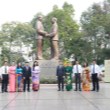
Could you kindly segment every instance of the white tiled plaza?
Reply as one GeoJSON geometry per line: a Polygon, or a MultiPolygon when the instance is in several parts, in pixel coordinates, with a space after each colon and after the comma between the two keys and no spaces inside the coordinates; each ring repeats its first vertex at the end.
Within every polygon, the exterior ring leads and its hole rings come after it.
{"type": "Polygon", "coordinates": [[[17,93],[19,92],[13,93],[0,93],[0,110],[110,110],[110,83],[102,83],[101,82],[100,87],[101,85],[100,92],[91,92],[93,91],[87,92],[72,91],[68,92],[67,91],[61,92],[63,91],[58,92],[57,90],[57,86],[55,85],[41,85],[41,88],[39,92],[32,92],[34,91],[28,92],[23,92],[17,93]]]}

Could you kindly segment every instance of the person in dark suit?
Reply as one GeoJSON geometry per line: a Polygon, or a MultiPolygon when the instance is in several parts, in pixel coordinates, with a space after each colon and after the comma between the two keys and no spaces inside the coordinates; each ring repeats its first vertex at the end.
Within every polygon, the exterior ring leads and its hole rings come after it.
{"type": "Polygon", "coordinates": [[[100,68],[98,64],[97,66],[97,63],[95,59],[93,60],[93,64],[92,64],[90,69],[91,71],[92,82],[93,88],[91,91],[95,91],[99,92],[99,88],[100,90],[99,85],[99,77],[102,73],[100,68]]]}
{"type": "Polygon", "coordinates": [[[61,86],[62,84],[62,91],[64,91],[64,81],[65,73],[65,69],[62,62],[60,61],[59,60],[59,65],[57,67],[56,73],[58,84],[58,91],[60,91],[61,90],[61,86]]]}
{"type": "Polygon", "coordinates": [[[23,74],[24,84],[23,89],[24,93],[26,89],[26,83],[27,85],[27,91],[30,92],[30,87],[31,73],[31,67],[29,66],[29,62],[26,62],[25,66],[23,68],[23,74]]]}

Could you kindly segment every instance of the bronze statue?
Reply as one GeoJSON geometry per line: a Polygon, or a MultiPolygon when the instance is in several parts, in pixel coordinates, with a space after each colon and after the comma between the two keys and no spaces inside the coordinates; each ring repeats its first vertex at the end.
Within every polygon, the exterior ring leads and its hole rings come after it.
{"type": "Polygon", "coordinates": [[[51,58],[57,60],[59,59],[59,55],[58,42],[59,40],[58,35],[58,31],[57,18],[53,17],[51,21],[52,22],[52,26],[51,31],[49,34],[46,34],[47,37],[50,37],[51,47],[51,58]]]}
{"type": "Polygon", "coordinates": [[[44,28],[42,22],[42,16],[40,14],[37,18],[37,24],[36,22],[37,27],[36,25],[37,29],[37,58],[38,60],[42,60],[43,58],[42,54],[43,44],[43,40],[44,36],[48,33],[45,31],[44,32],[44,28]]]}

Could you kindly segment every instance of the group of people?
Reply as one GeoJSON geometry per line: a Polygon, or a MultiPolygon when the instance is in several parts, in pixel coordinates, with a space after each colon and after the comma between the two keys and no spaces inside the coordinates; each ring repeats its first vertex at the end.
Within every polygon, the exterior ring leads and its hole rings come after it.
{"type": "Polygon", "coordinates": [[[74,91],[91,91],[89,90],[93,91],[97,91],[98,93],[99,89],[99,78],[102,73],[101,70],[101,68],[97,65],[96,60],[93,60],[93,61],[92,65],[88,66],[87,62],[86,64],[85,62],[83,66],[80,65],[78,61],[76,61],[75,65],[71,65],[70,61],[69,63],[68,61],[65,66],[64,66],[62,62],[60,61],[58,66],[57,67],[56,74],[58,82],[58,91],[62,91],[60,90],[64,91],[64,81],[65,83],[67,92],[68,91],[72,90],[73,86],[72,85],[73,78],[75,83],[75,87],[74,91]],[[92,90],[90,84],[92,81],[92,90]]]}
{"type": "Polygon", "coordinates": [[[0,77],[2,85],[1,84],[1,89],[2,93],[5,92],[17,92],[15,91],[21,92],[21,91],[25,92],[27,90],[29,93],[30,91],[30,84],[32,79],[32,88],[34,91],[38,91],[39,89],[40,84],[39,81],[39,77],[40,69],[37,61],[34,62],[32,68],[29,66],[29,62],[25,62],[25,66],[22,66],[20,62],[19,64],[18,62],[17,67],[15,62],[12,62],[11,66],[8,66],[8,62],[6,61],[5,61],[3,66],[0,69],[0,77]],[[9,89],[8,86],[8,82],[9,84],[9,89]]]}
{"type": "MultiPolygon", "coordinates": [[[[90,91],[90,90],[99,92],[99,76],[102,74],[101,71],[100,67],[96,64],[96,60],[93,60],[93,62],[91,66],[88,66],[87,62],[86,64],[85,62],[83,66],[80,65],[78,61],[76,61],[75,65],[73,65],[69,62],[67,62],[65,66],[64,66],[62,61],[59,61],[59,64],[56,69],[56,73],[58,84],[58,91],[64,91],[64,84],[67,91],[69,91],[73,89],[72,83],[74,78],[75,86],[75,91],[90,91]],[[92,83],[92,88],[91,90],[90,83],[91,81],[92,83]]],[[[21,92],[23,91],[24,93],[27,89],[28,92],[30,92],[30,84],[32,80],[32,87],[33,91],[38,91],[40,86],[39,73],[40,75],[40,69],[39,65],[37,61],[34,62],[32,67],[29,66],[29,62],[25,62],[25,66],[22,66],[20,62],[19,64],[18,62],[17,67],[15,62],[12,62],[11,66],[9,68],[7,60],[5,61],[3,66],[0,69],[0,77],[2,85],[1,86],[2,93],[5,92],[17,92],[15,91],[21,92]],[[9,84],[9,89],[8,86],[8,82],[9,84]]]]}

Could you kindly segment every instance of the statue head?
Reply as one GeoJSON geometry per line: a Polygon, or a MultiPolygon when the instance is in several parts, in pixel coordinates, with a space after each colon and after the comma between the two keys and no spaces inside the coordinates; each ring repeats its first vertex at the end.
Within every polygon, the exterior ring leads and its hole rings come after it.
{"type": "Polygon", "coordinates": [[[38,15],[37,19],[41,21],[42,21],[43,16],[42,15],[38,15]]]}
{"type": "Polygon", "coordinates": [[[52,19],[52,23],[53,23],[57,22],[57,18],[53,17],[52,19]]]}

